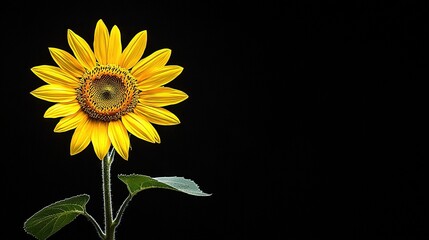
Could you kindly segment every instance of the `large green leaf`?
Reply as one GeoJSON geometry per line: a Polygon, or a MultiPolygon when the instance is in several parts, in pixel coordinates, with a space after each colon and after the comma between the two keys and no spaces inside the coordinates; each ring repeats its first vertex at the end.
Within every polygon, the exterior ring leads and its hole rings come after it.
{"type": "Polygon", "coordinates": [[[133,175],[118,175],[119,179],[125,183],[131,195],[134,195],[141,191],[148,189],[155,188],[160,188],[173,190],[196,196],[209,196],[212,194],[208,194],[201,191],[198,186],[194,181],[180,177],[158,177],[154,178],[144,175],[131,174],[133,175]]]}
{"type": "Polygon", "coordinates": [[[83,194],[58,201],[45,207],[26,220],[24,224],[24,230],[29,234],[33,236],[38,239],[46,239],[74,220],[78,215],[84,214],[86,205],[89,200],[89,195],[83,194]]]}

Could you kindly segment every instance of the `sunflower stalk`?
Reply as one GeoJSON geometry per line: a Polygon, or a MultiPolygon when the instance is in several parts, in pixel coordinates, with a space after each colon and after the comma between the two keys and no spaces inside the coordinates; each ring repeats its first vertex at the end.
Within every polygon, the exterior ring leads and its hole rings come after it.
{"type": "Polygon", "coordinates": [[[105,227],[104,236],[103,240],[115,240],[115,230],[118,224],[113,224],[113,210],[112,205],[111,182],[111,166],[114,160],[115,153],[115,149],[113,147],[110,152],[105,156],[102,162],[102,175],[103,189],[104,211],[104,221],[105,227]]]}

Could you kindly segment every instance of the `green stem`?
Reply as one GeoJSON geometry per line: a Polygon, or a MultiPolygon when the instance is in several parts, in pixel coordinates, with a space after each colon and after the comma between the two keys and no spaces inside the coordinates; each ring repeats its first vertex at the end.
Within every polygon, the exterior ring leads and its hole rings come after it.
{"type": "Polygon", "coordinates": [[[102,240],[103,238],[104,240],[105,236],[101,228],[97,222],[90,214],[85,211],[84,214],[88,219],[94,226],[96,229],[97,233],[102,240]]]}
{"type": "Polygon", "coordinates": [[[116,226],[119,225],[120,222],[122,218],[123,214],[125,210],[128,205],[128,203],[132,200],[133,196],[134,195],[129,194],[120,207],[115,218],[113,223],[115,227],[116,226]]]}
{"type": "Polygon", "coordinates": [[[103,189],[104,211],[104,217],[105,231],[104,240],[115,240],[115,225],[113,225],[113,212],[112,207],[111,184],[111,175],[110,173],[111,165],[114,159],[115,151],[113,147],[110,152],[105,156],[102,162],[102,173],[103,189]]]}

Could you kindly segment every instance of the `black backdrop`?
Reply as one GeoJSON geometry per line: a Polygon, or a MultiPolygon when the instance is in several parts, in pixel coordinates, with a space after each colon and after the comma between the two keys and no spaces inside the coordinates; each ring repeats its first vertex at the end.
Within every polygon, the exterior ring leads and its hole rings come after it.
{"type": "MultiPolygon", "coordinates": [[[[132,137],[129,161],[116,158],[112,171],[113,205],[116,210],[127,193],[124,185],[116,178],[117,174],[141,173],[151,176],[182,176],[194,180],[211,197],[196,197],[165,190],[148,190],[136,196],[129,205],[117,233],[117,239],[247,239],[252,236],[267,239],[428,239],[428,170],[424,114],[427,110],[425,83],[428,79],[429,55],[428,1],[266,1],[251,3],[247,1],[149,1],[104,3],[50,2],[24,3],[17,1],[2,6],[2,82],[3,154],[2,161],[3,235],[13,239],[34,239],[22,229],[25,220],[41,208],[53,202],[83,193],[92,196],[86,208],[98,221],[102,221],[101,163],[95,156],[91,146],[78,155],[69,156],[70,132],[60,134],[52,132],[59,119],[43,119],[43,113],[51,104],[33,97],[28,93],[44,83],[29,70],[35,65],[54,65],[47,47],[55,47],[70,51],[65,30],[71,29],[92,44],[95,23],[101,17],[109,28],[116,24],[121,29],[123,44],[127,44],[136,32],[148,30],[148,44],[144,56],[163,47],[172,49],[170,64],[183,65],[184,71],[169,86],[185,91],[190,97],[186,101],[168,108],[180,118],[181,125],[166,127],[156,126],[163,142],[157,146],[132,137]]],[[[94,228],[82,215],[51,237],[51,239],[97,239],[94,228]]]]}

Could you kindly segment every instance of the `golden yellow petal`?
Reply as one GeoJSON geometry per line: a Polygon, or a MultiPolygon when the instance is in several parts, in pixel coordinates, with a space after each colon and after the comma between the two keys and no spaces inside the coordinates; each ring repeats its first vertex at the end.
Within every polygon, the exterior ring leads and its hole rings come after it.
{"type": "Polygon", "coordinates": [[[145,103],[143,104],[147,105],[155,107],[162,107],[179,103],[187,99],[188,95],[182,91],[168,87],[159,87],[161,88],[156,88],[152,90],[146,91],[142,91],[140,94],[140,102],[145,103]]]}
{"type": "Polygon", "coordinates": [[[120,32],[118,27],[115,24],[112,29],[110,35],[108,49],[108,53],[107,58],[108,64],[113,64],[117,65],[122,52],[121,37],[120,32]]]}
{"type": "Polygon", "coordinates": [[[52,106],[47,109],[44,115],[45,118],[55,118],[68,116],[73,114],[80,110],[80,106],[78,102],[75,99],[75,101],[64,103],[58,103],[52,106]]]}
{"type": "Polygon", "coordinates": [[[40,99],[51,102],[70,102],[76,99],[76,92],[74,89],[66,87],[60,85],[56,85],[50,84],[52,85],[44,85],[30,92],[32,95],[40,99]]]}
{"type": "Polygon", "coordinates": [[[140,104],[138,104],[135,109],[137,113],[143,115],[146,119],[152,123],[160,125],[176,125],[180,123],[180,121],[176,115],[169,111],[163,108],[153,107],[147,106],[140,104]]]}
{"type": "Polygon", "coordinates": [[[139,61],[143,54],[146,47],[147,39],[147,31],[141,31],[133,37],[133,38],[125,49],[121,55],[119,62],[119,65],[124,68],[129,69],[131,68],[139,61]]]}
{"type": "Polygon", "coordinates": [[[148,77],[152,71],[165,66],[169,59],[171,55],[171,50],[169,49],[161,49],[156,51],[150,55],[141,60],[135,65],[131,71],[131,74],[138,79],[144,79],[148,77]]]}
{"type": "Polygon", "coordinates": [[[87,42],[82,38],[69,29],[68,32],[68,43],[77,59],[84,68],[90,69],[94,68],[96,65],[96,61],[95,56],[93,52],[87,42]]]}
{"type": "Polygon", "coordinates": [[[123,159],[128,160],[128,156],[130,144],[130,141],[129,136],[127,130],[120,120],[116,121],[113,121],[109,122],[108,131],[108,135],[112,144],[116,151],[123,159]]]}
{"type": "Polygon", "coordinates": [[[57,124],[54,130],[54,132],[59,133],[68,131],[76,128],[80,122],[83,122],[87,120],[88,119],[88,115],[82,111],[78,111],[78,112],[72,115],[62,118],[57,124]]]}
{"type": "Polygon", "coordinates": [[[170,66],[165,66],[154,71],[151,76],[146,79],[142,80],[138,79],[138,83],[137,85],[138,89],[142,91],[146,91],[154,89],[164,85],[175,79],[183,70],[183,67],[174,65],[168,65],[170,66]]]}
{"type": "Polygon", "coordinates": [[[85,71],[83,66],[78,62],[76,58],[74,58],[71,54],[66,51],[56,48],[52,48],[52,46],[49,50],[52,57],[59,67],[71,75],[71,76],[79,78],[83,75],[84,71],[85,71]]]}
{"type": "Polygon", "coordinates": [[[89,117],[86,121],[80,122],[76,128],[72,136],[70,147],[70,154],[73,155],[77,154],[84,150],[89,144],[91,141],[92,130],[94,126],[94,121],[90,121],[89,117]]]}
{"type": "Polygon", "coordinates": [[[94,43],[93,41],[95,56],[99,63],[103,65],[107,64],[107,56],[109,40],[109,33],[107,28],[103,21],[100,19],[97,23],[96,25],[94,37],[94,43]]]}
{"type": "Polygon", "coordinates": [[[160,138],[156,130],[151,123],[147,120],[141,115],[137,114],[131,112],[123,116],[122,117],[122,121],[127,130],[132,134],[137,137],[146,141],[153,143],[158,143],[160,142],[160,138]]]}
{"type": "Polygon", "coordinates": [[[100,160],[103,160],[106,155],[107,154],[111,144],[110,140],[108,136],[108,122],[101,121],[97,121],[93,126],[91,139],[95,153],[100,160]]]}
{"type": "Polygon", "coordinates": [[[66,86],[73,88],[77,88],[79,85],[79,79],[69,74],[69,73],[58,67],[46,65],[40,65],[42,66],[38,66],[31,68],[31,71],[37,76],[44,81],[49,84],[61,85],[66,86]]]}

